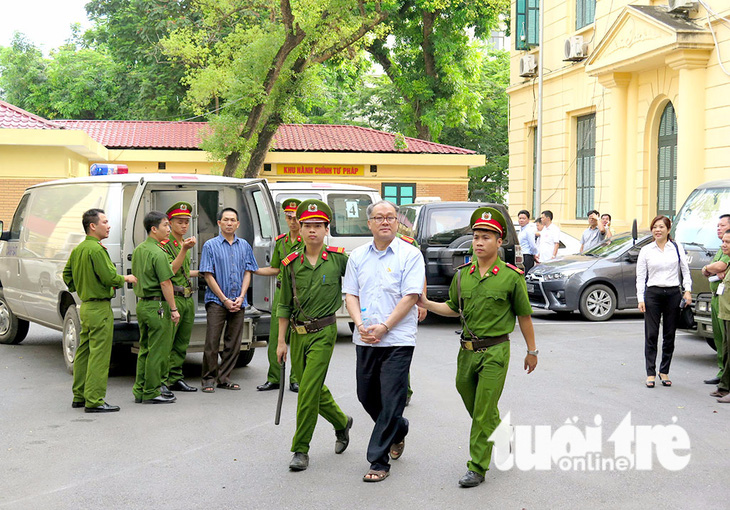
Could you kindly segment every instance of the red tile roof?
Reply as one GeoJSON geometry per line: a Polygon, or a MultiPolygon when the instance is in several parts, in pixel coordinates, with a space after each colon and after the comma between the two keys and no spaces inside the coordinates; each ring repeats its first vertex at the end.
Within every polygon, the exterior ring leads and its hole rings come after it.
{"type": "MultiPolygon", "coordinates": [[[[284,124],[279,127],[274,139],[273,151],[360,152],[466,154],[475,154],[471,150],[405,137],[408,149],[398,150],[394,148],[395,134],[362,127],[342,125],[284,124]]],[[[128,121],[84,120],[61,120],[56,122],[70,129],[78,129],[86,131],[90,136],[108,148],[149,149],[198,149],[201,139],[201,133],[208,129],[208,124],[200,122],[128,121]]]]}
{"type": "Polygon", "coordinates": [[[91,137],[108,148],[145,149],[198,149],[201,139],[199,132],[203,129],[207,129],[207,123],[187,122],[143,121],[74,120],[59,120],[58,123],[69,129],[83,130],[91,137]]]}
{"type": "Polygon", "coordinates": [[[63,127],[51,121],[35,115],[7,102],[0,100],[0,129],[63,129],[63,127]]]}
{"type": "MultiPolygon", "coordinates": [[[[207,123],[198,122],[141,121],[77,120],[62,120],[50,121],[0,100],[0,128],[29,129],[59,129],[82,130],[105,147],[115,149],[175,149],[192,150],[199,149],[201,138],[209,128],[207,123]]],[[[395,134],[362,127],[344,125],[284,124],[279,127],[274,139],[273,150],[278,151],[357,152],[451,154],[475,154],[471,150],[405,137],[406,149],[395,150],[395,134]]]]}

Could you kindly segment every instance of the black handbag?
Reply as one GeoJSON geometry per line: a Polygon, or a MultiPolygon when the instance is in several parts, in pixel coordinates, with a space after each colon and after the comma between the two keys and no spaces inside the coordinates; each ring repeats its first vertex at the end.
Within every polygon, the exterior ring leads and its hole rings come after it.
{"type": "MultiPolygon", "coordinates": [[[[696,324],[691,306],[687,306],[683,298],[680,302],[680,307],[677,320],[677,328],[682,329],[696,329],[696,324]]],[[[678,265],[680,284],[680,292],[683,293],[683,274],[681,268],[681,258],[677,244],[673,241],[671,241],[677,251],[678,259],[678,265]]]]}

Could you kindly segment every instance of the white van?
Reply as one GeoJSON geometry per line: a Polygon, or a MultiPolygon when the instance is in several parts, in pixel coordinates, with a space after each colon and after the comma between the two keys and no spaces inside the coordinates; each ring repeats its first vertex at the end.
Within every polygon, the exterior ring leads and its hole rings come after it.
{"type": "MultiPolygon", "coordinates": [[[[143,174],[129,174],[76,178],[44,183],[29,188],[21,198],[9,229],[0,237],[0,343],[17,344],[25,338],[30,321],[63,332],[63,356],[68,369],[72,368],[79,333],[78,296],[69,292],[62,279],[62,272],[71,251],[85,236],[81,222],[82,213],[91,208],[103,208],[111,223],[110,237],[103,241],[119,274],[131,274],[132,251],[147,237],[142,220],[150,210],[166,211],[170,206],[181,200],[191,203],[194,209],[189,235],[196,236],[198,243],[192,253],[192,268],[198,267],[204,242],[218,235],[217,214],[223,207],[234,207],[239,213],[240,225],[237,235],[250,243],[260,266],[268,265],[274,239],[279,232],[274,204],[265,181],[261,179],[237,179],[203,175],[143,174]]],[[[274,279],[254,277],[249,294],[250,308],[247,312],[239,365],[248,365],[253,355],[252,348],[266,343],[256,341],[257,337],[267,338],[274,279]]],[[[136,320],[136,297],[130,284],[117,291],[112,303],[115,320],[114,345],[130,348],[139,340],[136,320]]],[[[188,352],[202,352],[205,334],[204,279],[193,279],[196,310],[195,325],[188,352]]]]}
{"type": "Polygon", "coordinates": [[[342,184],[305,182],[289,183],[278,183],[269,183],[269,188],[279,213],[279,220],[280,230],[286,231],[287,229],[281,205],[287,198],[296,198],[301,200],[316,199],[326,202],[333,212],[333,218],[330,225],[330,233],[326,243],[333,246],[344,247],[347,253],[371,240],[372,234],[368,228],[366,210],[369,205],[381,200],[380,194],[374,189],[362,186],[342,184]]]}

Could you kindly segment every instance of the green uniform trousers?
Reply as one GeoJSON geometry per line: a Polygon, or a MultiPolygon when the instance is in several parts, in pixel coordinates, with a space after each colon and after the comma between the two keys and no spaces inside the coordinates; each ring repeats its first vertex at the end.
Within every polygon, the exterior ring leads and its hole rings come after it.
{"type": "Polygon", "coordinates": [[[724,367],[723,355],[724,349],[724,321],[718,317],[719,303],[719,296],[713,294],[711,301],[711,313],[713,333],[714,340],[717,352],[717,359],[719,370],[717,375],[718,379],[723,377],[724,367]]]}
{"type": "Polygon", "coordinates": [[[721,319],[717,319],[723,324],[723,332],[724,336],[723,341],[723,374],[718,385],[718,389],[730,391],[730,346],[728,341],[730,338],[730,321],[721,319]]]}
{"type": "Polygon", "coordinates": [[[510,358],[510,342],[506,341],[479,353],[460,348],[457,361],[456,387],[472,419],[472,425],[470,435],[470,459],[467,463],[468,469],[482,475],[489,469],[493,444],[487,440],[500,423],[498,404],[504,385],[510,358]]]}
{"type": "Polygon", "coordinates": [[[81,304],[80,313],[81,330],[79,334],[79,344],[75,354],[73,370],[73,400],[77,402],[85,402],[85,407],[97,407],[103,404],[106,393],[114,327],[114,321],[110,301],[86,301],[81,304]]]}
{"type": "MultiPolygon", "coordinates": [[[[276,384],[280,383],[281,367],[276,352],[278,344],[278,334],[279,328],[278,319],[275,315],[279,302],[279,290],[277,287],[272,302],[272,317],[270,325],[270,334],[269,334],[267,350],[269,364],[269,368],[267,376],[267,381],[276,384]]],[[[298,380],[292,369],[290,374],[289,383],[297,383],[298,380]]]]}
{"type": "Polygon", "coordinates": [[[164,370],[162,380],[165,385],[169,386],[184,378],[182,367],[186,357],[187,350],[190,340],[195,317],[195,306],[193,297],[186,298],[182,296],[175,296],[175,300],[176,306],[180,315],[180,319],[177,325],[173,325],[173,338],[169,358],[164,370]]]}
{"type": "Polygon", "coordinates": [[[145,400],[152,399],[160,395],[160,386],[162,382],[163,370],[169,358],[171,349],[173,324],[171,318],[169,306],[166,302],[139,300],[136,309],[140,333],[139,348],[135,382],[132,390],[135,398],[145,400]],[[160,309],[164,310],[162,316],[158,313],[160,309]]]}
{"type": "Polygon", "coordinates": [[[334,426],[335,430],[343,430],[347,424],[347,417],[335,402],[329,390],[324,384],[337,335],[337,328],[336,323],[325,327],[321,332],[299,335],[293,329],[290,334],[290,341],[292,369],[299,381],[299,388],[297,406],[297,425],[291,448],[292,452],[308,453],[310,444],[319,414],[334,426]]]}

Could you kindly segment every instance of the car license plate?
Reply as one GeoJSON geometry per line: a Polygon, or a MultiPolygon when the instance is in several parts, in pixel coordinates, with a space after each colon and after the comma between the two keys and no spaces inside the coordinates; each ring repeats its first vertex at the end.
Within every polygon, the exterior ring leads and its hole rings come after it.
{"type": "Polygon", "coordinates": [[[534,293],[535,291],[535,284],[529,283],[526,284],[527,288],[527,291],[530,293],[534,293]]]}

